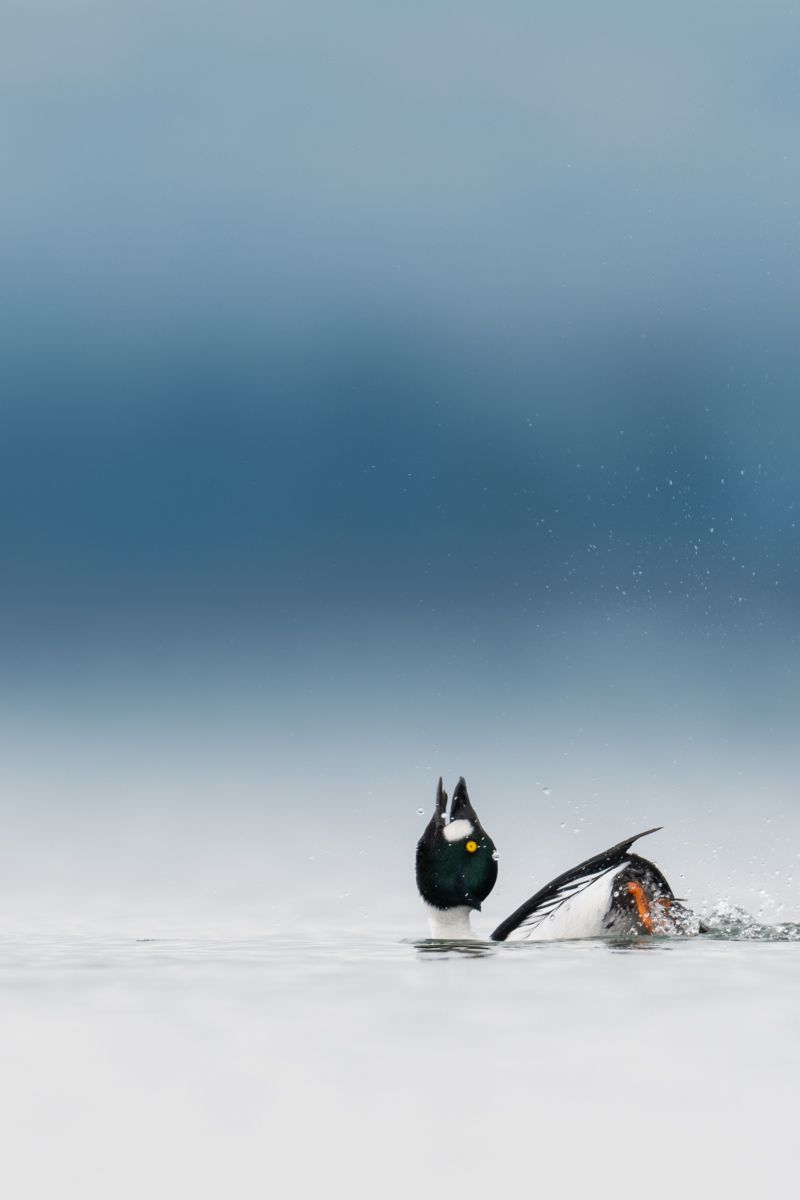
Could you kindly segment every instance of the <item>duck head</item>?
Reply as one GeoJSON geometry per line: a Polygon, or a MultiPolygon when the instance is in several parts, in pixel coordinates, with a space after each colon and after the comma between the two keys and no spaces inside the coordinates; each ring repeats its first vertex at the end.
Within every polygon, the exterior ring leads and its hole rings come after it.
{"type": "Polygon", "coordinates": [[[448,822],[447,813],[447,796],[440,777],[438,782],[435,811],[418,844],[416,855],[416,882],[421,897],[431,908],[445,912],[455,909],[478,910],[495,885],[498,873],[495,844],[483,828],[470,800],[465,780],[460,777],[454,792],[448,822]]]}

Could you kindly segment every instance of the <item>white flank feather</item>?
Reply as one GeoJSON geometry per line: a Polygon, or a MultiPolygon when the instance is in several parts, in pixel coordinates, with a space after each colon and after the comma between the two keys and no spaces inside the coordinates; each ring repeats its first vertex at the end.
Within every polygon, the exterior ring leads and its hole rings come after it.
{"type": "Polygon", "coordinates": [[[507,941],[541,941],[598,937],[606,935],[605,920],[609,910],[614,882],[620,871],[629,864],[623,863],[594,874],[577,879],[566,885],[508,934],[507,941]]]}

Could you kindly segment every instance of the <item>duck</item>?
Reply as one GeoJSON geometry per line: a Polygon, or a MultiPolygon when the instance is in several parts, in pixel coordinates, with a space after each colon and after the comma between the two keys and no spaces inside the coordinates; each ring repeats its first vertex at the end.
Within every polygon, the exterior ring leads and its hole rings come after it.
{"type": "MultiPolygon", "coordinates": [[[[694,935],[703,931],[699,920],[674,894],[665,876],[655,864],[630,850],[635,842],[662,829],[656,826],[632,836],[565,871],[536,892],[496,927],[489,938],[493,942],[540,941],[595,938],[631,938],[655,935],[694,935]]],[[[470,799],[463,776],[455,786],[448,818],[448,797],[440,777],[437,787],[435,810],[418,843],[416,853],[416,885],[427,911],[431,937],[437,940],[474,940],[470,919],[472,911],[479,911],[497,882],[499,856],[494,841],[485,830],[470,799]]]]}

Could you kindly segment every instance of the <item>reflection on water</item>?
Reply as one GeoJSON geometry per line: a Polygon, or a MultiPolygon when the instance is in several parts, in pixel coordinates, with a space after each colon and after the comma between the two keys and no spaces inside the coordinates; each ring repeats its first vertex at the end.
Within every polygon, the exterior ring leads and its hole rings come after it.
{"type": "MultiPolygon", "coordinates": [[[[488,957],[497,953],[542,952],[555,945],[605,948],[614,951],[644,951],[651,952],[668,951],[688,940],[680,935],[633,935],[581,940],[566,943],[514,941],[494,942],[481,940],[401,939],[401,944],[413,946],[419,954],[441,957],[454,957],[463,956],[475,958],[488,957]]],[[[709,940],[759,942],[800,942],[800,923],[761,924],[743,909],[721,904],[705,920],[705,931],[695,940],[702,941],[709,940]]]]}
{"type": "Polygon", "coordinates": [[[497,952],[502,944],[478,940],[454,940],[423,939],[409,942],[421,955],[482,957],[486,957],[497,952]]]}
{"type": "Polygon", "coordinates": [[[721,943],[800,943],[800,924],[788,922],[774,925],[761,923],[741,909],[720,905],[705,920],[708,932],[692,938],[665,935],[616,937],[558,942],[494,942],[480,939],[454,940],[403,937],[392,931],[347,933],[337,930],[292,936],[282,934],[259,937],[208,938],[79,936],[14,938],[0,936],[0,980],[8,981],[16,974],[30,972],[32,981],[40,971],[116,971],[136,974],[149,969],[167,971],[260,969],[267,965],[293,966],[308,970],[339,970],[348,963],[401,962],[410,955],[425,959],[484,959],[534,954],[553,958],[607,952],[673,952],[680,947],[693,954],[702,954],[700,947],[721,943]]]}

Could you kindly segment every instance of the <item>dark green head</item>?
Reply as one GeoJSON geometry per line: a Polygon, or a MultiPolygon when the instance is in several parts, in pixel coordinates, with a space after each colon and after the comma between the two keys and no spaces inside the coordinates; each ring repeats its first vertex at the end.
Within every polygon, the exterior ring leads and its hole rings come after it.
{"type": "Polygon", "coordinates": [[[447,819],[447,797],[440,777],[437,790],[436,809],[417,846],[416,861],[416,876],[418,891],[427,904],[442,910],[463,906],[478,910],[495,885],[498,872],[496,850],[492,840],[482,827],[469,798],[465,781],[460,778],[454,792],[449,823],[447,819]]]}

